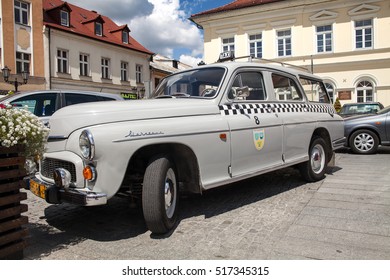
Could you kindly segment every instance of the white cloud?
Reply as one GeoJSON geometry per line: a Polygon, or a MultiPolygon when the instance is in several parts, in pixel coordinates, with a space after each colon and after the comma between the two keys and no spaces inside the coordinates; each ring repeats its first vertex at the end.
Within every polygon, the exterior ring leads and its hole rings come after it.
{"type": "Polygon", "coordinates": [[[203,53],[203,41],[201,33],[186,17],[185,11],[180,10],[179,0],[149,0],[154,6],[152,14],[144,17],[133,19],[130,24],[134,37],[139,39],[145,46],[153,51],[169,57],[173,57],[174,49],[178,48],[182,49],[184,48],[188,50],[186,55],[198,56],[203,53]]]}
{"type": "MultiPolygon", "coordinates": [[[[181,9],[179,0],[116,0],[114,5],[112,1],[102,0],[85,0],[81,1],[71,0],[70,2],[87,9],[94,10],[113,19],[118,24],[123,24],[127,23],[131,31],[130,35],[151,51],[166,56],[178,59],[181,55],[187,59],[191,57],[201,57],[203,54],[203,39],[201,31],[193,24],[188,19],[188,12],[181,9]]],[[[188,1],[182,0],[184,7],[188,7],[188,1]]]]}
{"type": "Polygon", "coordinates": [[[197,64],[203,59],[201,58],[197,58],[192,56],[186,55],[180,55],[179,61],[180,61],[186,64],[194,67],[198,65],[197,64]]]}

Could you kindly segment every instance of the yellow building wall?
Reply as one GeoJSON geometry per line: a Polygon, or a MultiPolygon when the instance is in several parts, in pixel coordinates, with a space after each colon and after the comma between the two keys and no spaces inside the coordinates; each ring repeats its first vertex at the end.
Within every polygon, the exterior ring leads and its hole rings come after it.
{"type": "Polygon", "coordinates": [[[204,27],[204,59],[206,63],[216,62],[221,51],[222,38],[235,37],[235,53],[236,57],[249,55],[249,47],[248,36],[257,31],[262,33],[263,43],[263,58],[276,60],[306,67],[310,70],[313,62],[314,73],[335,84],[337,91],[351,90],[352,95],[350,100],[342,100],[342,103],[356,102],[356,85],[363,79],[367,79],[374,84],[375,100],[381,102],[385,105],[390,105],[390,0],[367,1],[339,0],[293,0],[276,2],[271,4],[260,5],[249,8],[207,15],[195,18],[195,22],[204,27]],[[373,36],[374,44],[372,49],[355,49],[355,30],[354,21],[373,18],[373,36]],[[333,48],[332,53],[317,53],[316,46],[316,26],[328,25],[332,24],[333,48]],[[276,31],[291,28],[292,36],[292,57],[277,57],[277,38],[276,31]],[[236,31],[232,35],[232,29],[236,31]]]}
{"type": "MultiPolygon", "coordinates": [[[[38,90],[45,89],[45,82],[44,60],[43,29],[43,11],[42,0],[35,0],[23,1],[30,4],[29,26],[16,25],[14,21],[14,1],[6,0],[1,0],[2,24],[2,52],[3,56],[2,61],[2,67],[7,66],[11,69],[11,75],[14,75],[16,71],[16,53],[18,46],[30,54],[30,76],[28,83],[19,87],[19,91],[38,90]]],[[[14,90],[14,86],[3,82],[0,82],[0,89],[4,91],[14,90]]],[[[11,76],[11,80],[15,79],[15,76],[11,76]]],[[[16,79],[21,80],[20,76],[16,79]]]]}

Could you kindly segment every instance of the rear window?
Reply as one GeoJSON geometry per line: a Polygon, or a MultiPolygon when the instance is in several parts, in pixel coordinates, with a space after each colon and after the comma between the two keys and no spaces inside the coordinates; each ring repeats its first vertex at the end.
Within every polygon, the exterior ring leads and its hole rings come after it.
{"type": "Polygon", "coordinates": [[[378,112],[381,108],[378,104],[355,104],[349,105],[347,104],[343,106],[340,112],[340,114],[365,114],[374,113],[378,112]]]}
{"type": "Polygon", "coordinates": [[[330,103],[330,99],[328,95],[325,87],[323,83],[317,80],[312,79],[305,77],[300,77],[300,81],[306,95],[309,101],[311,102],[330,103]]]}

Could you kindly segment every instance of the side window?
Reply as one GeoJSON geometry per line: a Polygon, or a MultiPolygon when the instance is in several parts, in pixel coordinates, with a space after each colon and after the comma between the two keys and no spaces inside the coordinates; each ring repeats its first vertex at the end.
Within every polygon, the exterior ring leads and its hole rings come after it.
{"type": "Polygon", "coordinates": [[[51,116],[55,112],[56,108],[56,101],[57,93],[47,93],[45,94],[35,94],[23,97],[10,102],[14,107],[23,107],[27,106],[28,110],[32,113],[39,117],[46,116],[51,116]]]}
{"type": "Polygon", "coordinates": [[[267,96],[265,91],[263,77],[261,73],[257,72],[243,72],[236,76],[228,96],[229,99],[243,100],[252,101],[266,100],[267,96]]]}
{"type": "Polygon", "coordinates": [[[277,74],[273,73],[272,76],[273,85],[275,96],[276,99],[280,101],[301,101],[304,99],[303,98],[299,92],[296,84],[291,78],[277,74]]]}
{"type": "Polygon", "coordinates": [[[69,93],[65,93],[65,106],[67,106],[82,103],[93,102],[97,102],[98,100],[97,96],[86,94],[69,93]]]}
{"type": "Polygon", "coordinates": [[[309,101],[313,102],[330,103],[330,100],[325,87],[323,83],[319,81],[304,77],[300,77],[300,81],[302,86],[309,101]]]}

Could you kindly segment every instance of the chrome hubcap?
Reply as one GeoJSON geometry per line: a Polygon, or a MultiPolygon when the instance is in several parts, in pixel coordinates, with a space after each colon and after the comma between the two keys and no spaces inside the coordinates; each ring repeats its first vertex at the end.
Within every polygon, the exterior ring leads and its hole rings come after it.
{"type": "Polygon", "coordinates": [[[354,145],[359,151],[366,152],[370,150],[374,147],[374,141],[373,137],[369,134],[365,133],[361,133],[356,136],[354,140],[354,145]]]}
{"type": "Polygon", "coordinates": [[[321,173],[325,165],[325,153],[324,149],[320,144],[319,146],[318,144],[313,147],[311,157],[311,165],[314,173],[318,174],[321,173]]]}
{"type": "Polygon", "coordinates": [[[165,208],[167,217],[171,219],[174,214],[176,205],[176,198],[177,194],[176,187],[176,180],[174,171],[170,168],[167,172],[164,186],[164,190],[165,208]]]}

